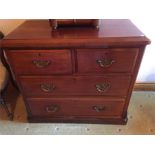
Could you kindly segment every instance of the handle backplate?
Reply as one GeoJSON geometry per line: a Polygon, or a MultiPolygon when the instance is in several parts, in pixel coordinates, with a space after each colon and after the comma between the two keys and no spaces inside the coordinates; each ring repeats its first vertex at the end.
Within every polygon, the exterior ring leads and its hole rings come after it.
{"type": "Polygon", "coordinates": [[[44,68],[50,65],[51,64],[51,60],[33,60],[32,63],[38,68],[44,68]]]}
{"type": "Polygon", "coordinates": [[[50,106],[46,106],[46,111],[49,113],[53,113],[58,111],[59,109],[60,108],[56,105],[48,105],[50,106]]]}
{"type": "Polygon", "coordinates": [[[93,106],[92,109],[93,110],[97,112],[101,112],[105,110],[107,108],[104,106],[93,106]]]}
{"type": "Polygon", "coordinates": [[[104,83],[100,84],[97,84],[95,85],[98,92],[105,92],[109,90],[111,86],[110,83],[104,83]]]}
{"type": "Polygon", "coordinates": [[[53,92],[55,90],[56,86],[53,84],[41,84],[40,87],[43,92],[53,92]]]}
{"type": "Polygon", "coordinates": [[[116,62],[117,61],[107,58],[101,58],[103,59],[96,60],[97,64],[99,64],[99,66],[103,68],[107,68],[111,66],[112,64],[116,62]]]}

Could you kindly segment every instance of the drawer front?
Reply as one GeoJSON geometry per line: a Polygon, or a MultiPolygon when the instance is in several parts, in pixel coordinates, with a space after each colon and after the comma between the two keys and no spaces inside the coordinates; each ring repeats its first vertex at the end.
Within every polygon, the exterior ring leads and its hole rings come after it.
{"type": "Polygon", "coordinates": [[[106,76],[94,76],[90,77],[86,76],[73,76],[75,77],[67,76],[62,77],[58,76],[57,77],[51,76],[43,76],[45,77],[40,76],[36,76],[30,77],[24,76],[20,77],[20,79],[21,85],[25,95],[28,97],[49,97],[55,95],[100,95],[102,96],[106,95],[115,96],[126,96],[130,83],[130,76],[121,75],[110,75],[106,76]]]}
{"type": "Polygon", "coordinates": [[[59,74],[63,74],[72,73],[72,67],[71,58],[71,54],[69,50],[19,50],[13,51],[14,50],[7,52],[7,55],[13,68],[17,74],[24,75],[44,75],[59,74]]]}
{"type": "Polygon", "coordinates": [[[81,73],[97,73],[114,72],[132,72],[133,69],[135,64],[139,49],[137,48],[117,48],[115,49],[78,49],[77,52],[77,60],[78,72],[81,73]]]}
{"type": "Polygon", "coordinates": [[[101,117],[110,116],[119,116],[122,114],[124,105],[124,99],[118,99],[114,100],[97,98],[59,98],[47,99],[43,98],[41,99],[28,99],[29,106],[32,113],[32,115],[39,116],[53,116],[57,117],[68,116],[74,117],[72,116],[97,116],[101,117]]]}

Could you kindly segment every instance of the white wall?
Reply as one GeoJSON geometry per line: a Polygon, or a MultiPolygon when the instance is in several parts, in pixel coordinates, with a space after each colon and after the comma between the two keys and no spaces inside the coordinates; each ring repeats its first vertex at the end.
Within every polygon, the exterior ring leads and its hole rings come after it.
{"type": "Polygon", "coordinates": [[[144,20],[136,19],[133,20],[133,21],[147,36],[151,40],[151,44],[147,46],[145,52],[141,65],[137,79],[137,82],[155,82],[155,18],[153,19],[154,18],[150,19],[152,18],[148,18],[144,20]]]}

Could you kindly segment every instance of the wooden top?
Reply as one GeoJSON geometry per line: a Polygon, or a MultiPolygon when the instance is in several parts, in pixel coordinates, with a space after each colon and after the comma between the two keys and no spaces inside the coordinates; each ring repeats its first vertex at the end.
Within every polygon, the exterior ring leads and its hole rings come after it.
{"type": "Polygon", "coordinates": [[[103,19],[105,20],[100,20],[99,29],[99,30],[92,28],[62,28],[55,31],[52,31],[50,26],[48,20],[29,20],[25,22],[4,38],[1,42],[2,47],[5,48],[48,48],[81,47],[93,47],[97,46],[99,47],[122,46],[140,46],[146,45],[150,43],[149,39],[147,39],[141,31],[136,28],[136,27],[130,20],[126,19],[103,19]]]}

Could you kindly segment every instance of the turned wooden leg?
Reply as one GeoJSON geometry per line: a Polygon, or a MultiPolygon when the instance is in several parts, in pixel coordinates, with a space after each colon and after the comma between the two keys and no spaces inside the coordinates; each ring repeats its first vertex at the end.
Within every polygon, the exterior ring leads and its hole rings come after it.
{"type": "Polygon", "coordinates": [[[10,112],[8,107],[6,103],[4,98],[3,97],[2,93],[0,93],[0,104],[2,105],[6,112],[8,116],[11,121],[13,120],[13,114],[10,112]]]}

